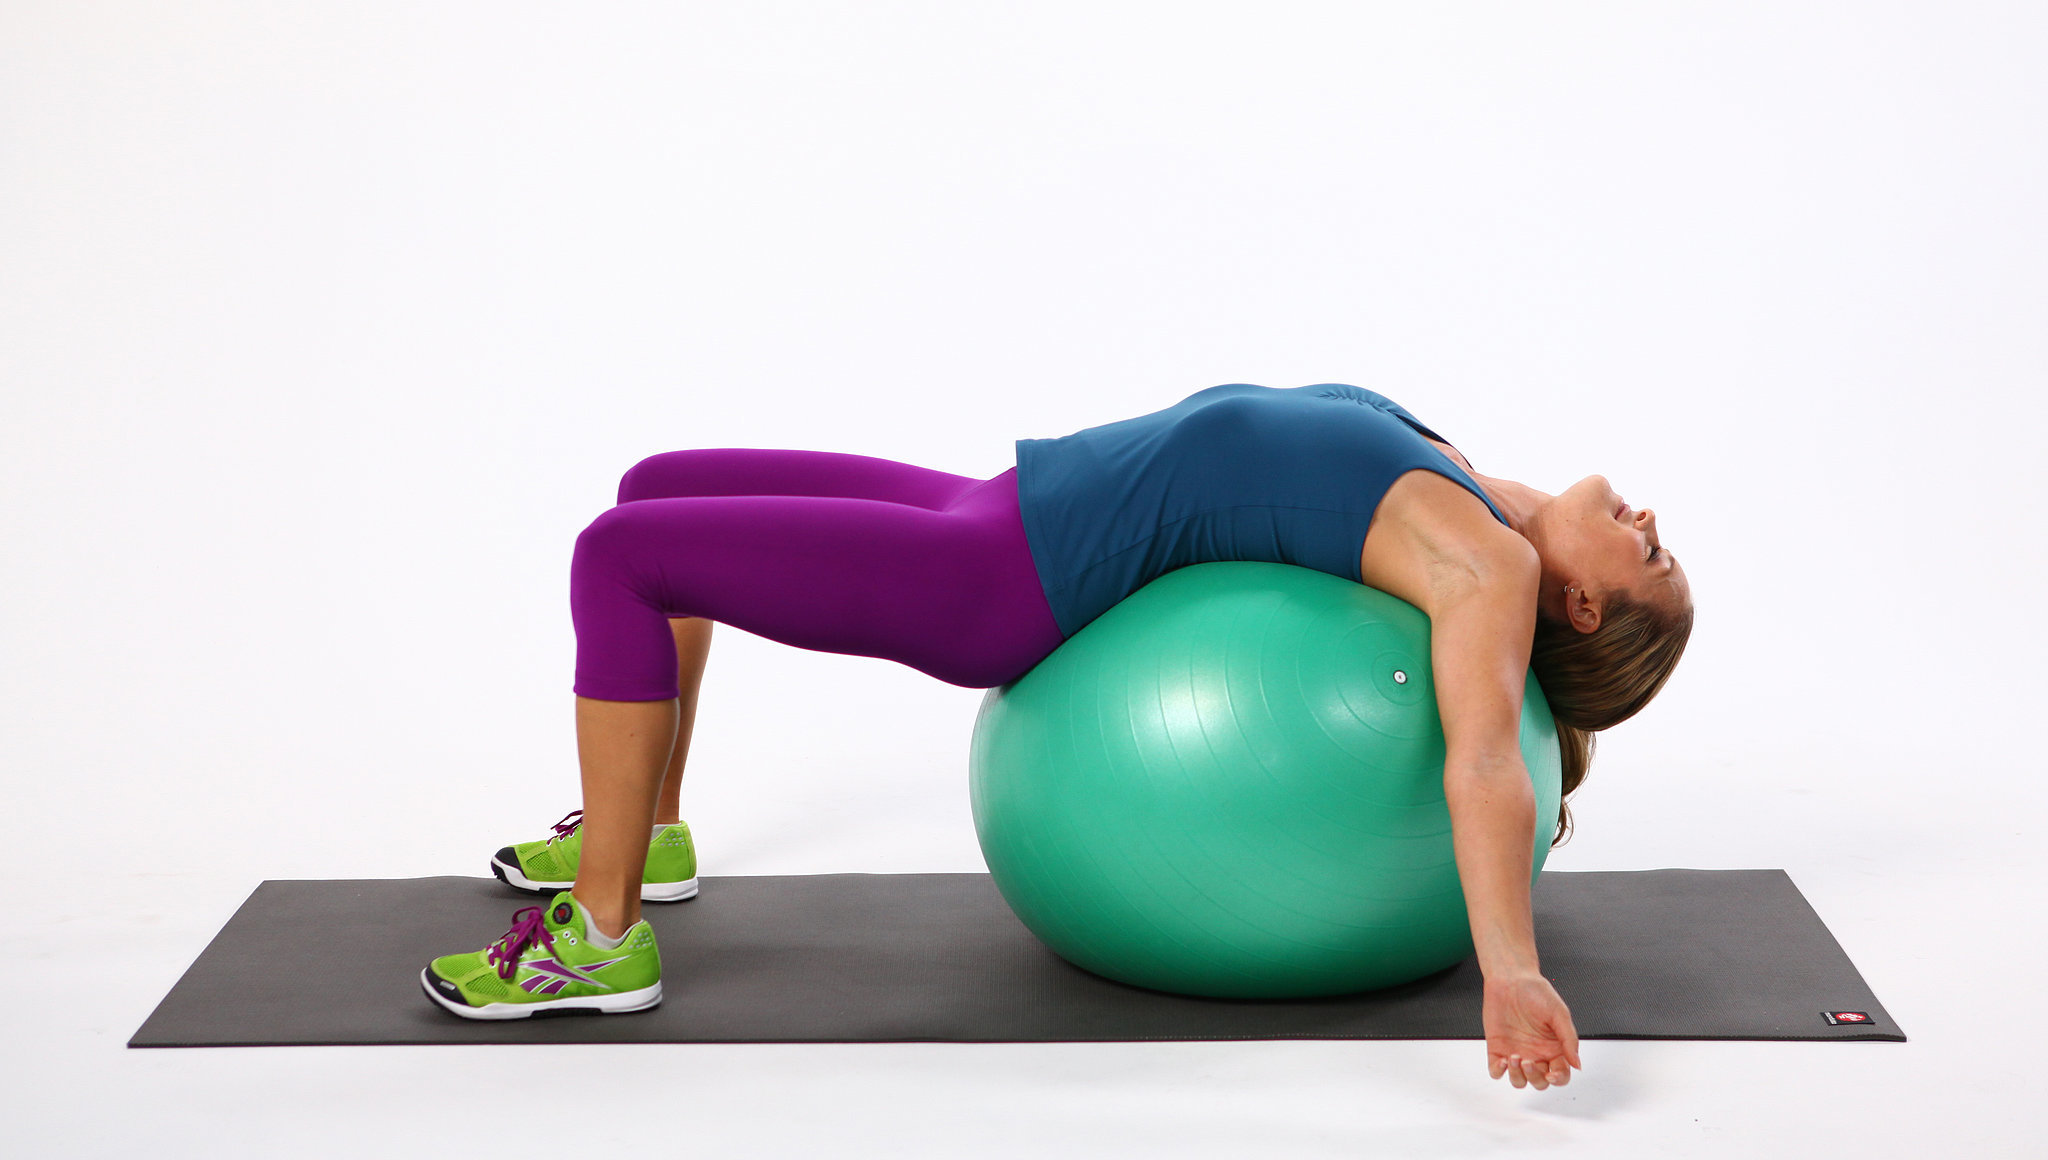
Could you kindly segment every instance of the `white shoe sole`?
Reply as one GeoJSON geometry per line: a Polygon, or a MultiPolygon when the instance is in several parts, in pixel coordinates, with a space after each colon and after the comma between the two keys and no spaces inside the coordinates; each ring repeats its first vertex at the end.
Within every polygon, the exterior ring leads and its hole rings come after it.
{"type": "Polygon", "coordinates": [[[582,996],[523,1004],[493,1003],[475,1007],[451,1002],[432,987],[431,968],[422,968],[421,979],[423,990],[435,1003],[452,1014],[468,1019],[500,1021],[525,1018],[548,1012],[588,1011],[605,1014],[630,1013],[650,1009],[662,1001],[662,988],[659,980],[647,988],[605,995],[582,996]]]}
{"type": "MultiPolygon", "coordinates": [[[[532,880],[523,874],[517,865],[509,865],[493,856],[491,863],[494,875],[514,888],[536,893],[551,894],[572,888],[574,882],[544,882],[532,880]]],[[[663,902],[677,902],[695,897],[699,891],[698,879],[694,877],[678,882],[642,883],[640,895],[642,901],[663,902]]]]}

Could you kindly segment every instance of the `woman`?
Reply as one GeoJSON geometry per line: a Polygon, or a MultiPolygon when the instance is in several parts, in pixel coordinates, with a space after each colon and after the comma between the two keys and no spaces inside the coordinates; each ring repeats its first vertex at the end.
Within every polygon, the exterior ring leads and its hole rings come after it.
{"type": "Polygon", "coordinates": [[[1691,630],[1692,604],[1685,573],[1660,543],[1654,512],[1633,510],[1597,475],[1556,496],[1475,473],[1461,454],[1390,399],[1343,383],[1284,389],[1235,384],[1210,388],[1160,412],[1048,440],[1019,440],[1017,468],[982,481],[859,456],[793,451],[709,450],[658,454],[628,471],[614,506],[577,539],[570,595],[577,637],[576,714],[584,807],[547,840],[499,850],[492,869],[515,886],[558,893],[486,950],[436,959],[421,976],[430,997],[468,1018],[512,1018],[567,1007],[623,1013],[660,1001],[659,958],[639,902],[694,894],[695,861],[676,804],[712,621],[809,649],[890,658],[954,684],[983,688],[1013,681],[1100,613],[1166,570],[1209,560],[1261,560],[1323,569],[1396,595],[1429,614],[1456,856],[1484,981],[1489,1071],[1520,1086],[1566,1083],[1579,1058],[1570,1015],[1538,968],[1529,898],[1533,795],[1516,740],[1525,671],[1533,665],[1560,726],[1567,794],[1585,777],[1594,731],[1633,716],[1667,681],[1691,630]]]}

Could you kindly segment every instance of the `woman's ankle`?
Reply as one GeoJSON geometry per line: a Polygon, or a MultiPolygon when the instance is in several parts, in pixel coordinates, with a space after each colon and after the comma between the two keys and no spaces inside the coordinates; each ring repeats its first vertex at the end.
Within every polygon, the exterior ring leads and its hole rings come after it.
{"type": "Polygon", "coordinates": [[[587,929],[613,940],[619,939],[639,919],[638,906],[638,890],[635,886],[630,907],[615,900],[608,905],[601,899],[594,902],[579,889],[571,893],[585,913],[587,929]]]}

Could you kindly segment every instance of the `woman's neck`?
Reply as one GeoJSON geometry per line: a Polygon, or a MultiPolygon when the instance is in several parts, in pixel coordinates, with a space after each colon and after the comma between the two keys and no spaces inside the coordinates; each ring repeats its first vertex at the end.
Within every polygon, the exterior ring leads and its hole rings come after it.
{"type": "Polygon", "coordinates": [[[1556,497],[1518,482],[1490,477],[1474,472],[1468,472],[1504,516],[1513,530],[1527,538],[1538,510],[1556,497]]]}

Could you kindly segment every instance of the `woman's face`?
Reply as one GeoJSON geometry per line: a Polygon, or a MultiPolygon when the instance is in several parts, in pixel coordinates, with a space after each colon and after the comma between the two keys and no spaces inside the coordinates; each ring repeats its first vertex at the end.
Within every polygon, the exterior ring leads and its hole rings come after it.
{"type": "Polygon", "coordinates": [[[1573,589],[1565,605],[1575,624],[1587,632],[1580,615],[1588,601],[1598,608],[1615,592],[1626,592],[1634,601],[1675,610],[1689,605],[1691,592],[1683,570],[1662,543],[1654,510],[1634,510],[1614,491],[1605,477],[1594,475],[1577,482],[1553,501],[1546,530],[1549,550],[1543,554],[1546,587],[1559,595],[1567,584],[1573,589]]]}

